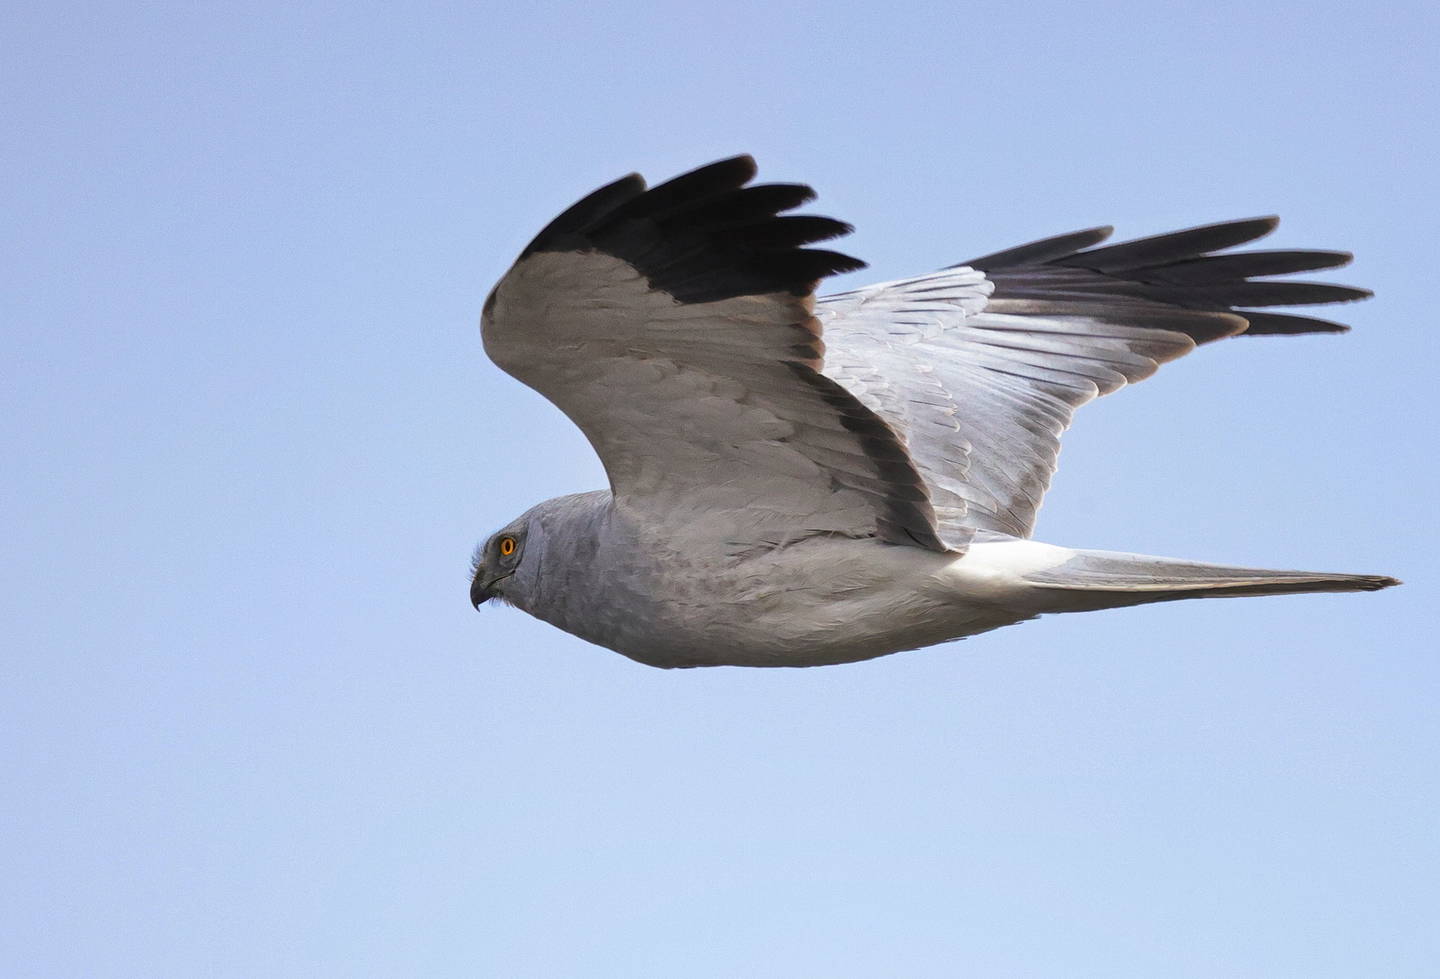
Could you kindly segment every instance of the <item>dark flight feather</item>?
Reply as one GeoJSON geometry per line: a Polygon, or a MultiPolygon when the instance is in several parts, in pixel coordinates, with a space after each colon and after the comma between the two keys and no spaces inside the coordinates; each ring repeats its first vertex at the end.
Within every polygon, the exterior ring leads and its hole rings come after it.
{"type": "Polygon", "coordinates": [[[644,191],[640,177],[624,178],[591,194],[555,219],[522,254],[522,258],[536,252],[599,251],[631,263],[653,286],[683,303],[713,302],[739,296],[786,292],[796,295],[808,294],[823,277],[864,268],[864,263],[840,252],[802,247],[850,233],[848,224],[819,216],[777,216],[814,198],[814,191],[800,184],[747,185],[757,172],[753,158],[738,156],[702,167],[644,191]]]}
{"type": "Polygon", "coordinates": [[[1054,264],[1076,266],[1103,272],[1122,271],[1160,265],[1244,244],[1268,235],[1278,226],[1279,217],[1268,216],[1207,225],[1088,250],[1055,260],[1054,264]]]}
{"type": "Polygon", "coordinates": [[[1252,335],[1344,332],[1344,325],[1306,316],[1257,312],[1245,307],[1319,305],[1368,298],[1369,290],[1335,284],[1269,279],[1265,277],[1341,267],[1351,261],[1349,253],[1323,250],[1269,250],[1218,252],[1256,240],[1274,230],[1279,218],[1262,217],[1218,223],[1101,247],[1087,247],[1102,239],[1105,229],[1092,229],[1030,243],[962,264],[983,270],[996,286],[991,306],[998,310],[1017,302],[1069,303],[1087,307],[1087,314],[1139,326],[1159,326],[1161,305],[1214,315],[1176,324],[1182,332],[1203,343],[1235,332],[1230,315],[1241,316],[1251,323],[1246,332],[1252,335]]]}
{"type": "Polygon", "coordinates": [[[1113,232],[1113,226],[1104,226],[1051,237],[946,267],[950,268],[969,267],[982,271],[1013,266],[1042,264],[1071,255],[1080,250],[1105,241],[1113,232]]]}

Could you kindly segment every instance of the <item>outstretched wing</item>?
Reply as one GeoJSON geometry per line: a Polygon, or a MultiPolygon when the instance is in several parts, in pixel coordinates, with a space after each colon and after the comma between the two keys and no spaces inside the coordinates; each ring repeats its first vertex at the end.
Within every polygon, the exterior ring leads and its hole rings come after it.
{"type": "Polygon", "coordinates": [[[823,351],[812,291],[823,276],[864,267],[850,256],[803,246],[848,233],[848,226],[824,217],[779,215],[813,198],[810,187],[786,184],[746,186],[756,173],[753,159],[743,156],[712,164],[648,190],[636,174],[599,189],[560,215],[527,247],[487,300],[481,324],[486,351],[499,366],[553,401],[583,430],[605,466],[617,504],[645,511],[648,520],[674,528],[701,525],[735,545],[782,543],[820,533],[873,536],[896,543],[943,551],[924,480],[890,426],[836,382],[819,373],[823,351]]]}
{"type": "Polygon", "coordinates": [[[904,434],[912,457],[929,482],[942,537],[947,540],[981,529],[1028,537],[1056,464],[1061,434],[1079,405],[1154,374],[1160,364],[1180,357],[1200,344],[1232,335],[1340,332],[1347,328],[1329,321],[1246,308],[1344,302],[1370,295],[1366,290],[1319,283],[1266,280],[1262,277],[1337,267],[1350,261],[1348,253],[1323,251],[1222,251],[1270,233],[1278,219],[1260,218],[1212,225],[1099,248],[1112,229],[1100,228],[1052,238],[987,256],[934,274],[823,298],[817,311],[829,338],[825,370],[904,434]]]}

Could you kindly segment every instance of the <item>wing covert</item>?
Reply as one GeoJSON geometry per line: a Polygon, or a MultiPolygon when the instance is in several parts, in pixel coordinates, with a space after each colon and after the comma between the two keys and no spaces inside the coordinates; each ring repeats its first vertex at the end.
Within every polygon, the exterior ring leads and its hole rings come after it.
{"type": "Polygon", "coordinates": [[[487,352],[497,365],[552,400],[583,430],[604,463],[617,503],[645,509],[647,516],[670,525],[705,525],[740,546],[783,543],[819,533],[877,537],[890,542],[943,551],[925,482],[892,427],[842,387],[819,373],[824,349],[812,291],[822,277],[863,267],[852,257],[807,245],[845,234],[849,226],[825,217],[782,215],[814,197],[808,186],[789,184],[747,186],[756,171],[751,158],[736,156],[647,190],[639,176],[626,177],[591,194],[553,220],[525,250],[487,300],[481,326],[487,352]]]}

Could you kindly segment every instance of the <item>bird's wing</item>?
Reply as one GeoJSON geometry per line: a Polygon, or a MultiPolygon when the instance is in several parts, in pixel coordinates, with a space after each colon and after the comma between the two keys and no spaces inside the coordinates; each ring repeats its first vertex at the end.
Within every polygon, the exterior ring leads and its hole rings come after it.
{"type": "Polygon", "coordinates": [[[846,255],[802,246],[849,232],[842,222],[814,216],[778,216],[814,197],[808,186],[781,184],[746,186],[756,173],[753,159],[738,156],[700,169],[648,190],[635,174],[593,192],[559,216],[527,247],[487,300],[481,322],[485,348],[496,364],[555,403],[582,429],[604,463],[617,504],[642,512],[651,522],[724,536],[733,546],[779,544],[826,532],[944,551],[924,481],[892,427],[820,370],[823,350],[812,291],[822,277],[864,265],[846,255]]]}
{"type": "Polygon", "coordinates": [[[843,384],[905,436],[912,457],[928,481],[943,540],[983,530],[1027,537],[1055,468],[1061,434],[1081,404],[1152,375],[1158,367],[1203,343],[1233,335],[1340,332],[1347,328],[1324,320],[1244,308],[1341,302],[1366,297],[1366,290],[1319,283],[1268,280],[1261,277],[1337,267],[1351,259],[1347,253],[1322,251],[1223,251],[1270,233],[1278,219],[1262,218],[1217,224],[1099,248],[1110,228],[1077,232],[989,255],[937,273],[824,298],[816,307],[828,340],[825,374],[843,384]]]}

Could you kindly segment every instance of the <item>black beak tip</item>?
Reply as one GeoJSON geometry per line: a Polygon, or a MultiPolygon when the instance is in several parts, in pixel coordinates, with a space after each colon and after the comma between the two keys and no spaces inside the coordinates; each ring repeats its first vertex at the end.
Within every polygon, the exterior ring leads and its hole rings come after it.
{"type": "Polygon", "coordinates": [[[478,611],[480,606],[491,596],[478,580],[472,583],[470,590],[470,600],[474,608],[478,611]]]}

